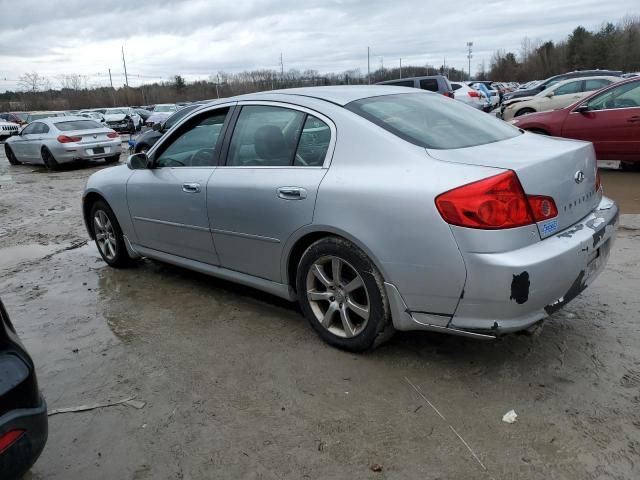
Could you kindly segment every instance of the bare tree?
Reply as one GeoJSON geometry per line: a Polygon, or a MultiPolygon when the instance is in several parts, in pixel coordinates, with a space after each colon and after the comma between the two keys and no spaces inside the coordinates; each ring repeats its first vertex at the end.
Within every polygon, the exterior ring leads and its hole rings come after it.
{"type": "Polygon", "coordinates": [[[27,92],[36,93],[45,90],[50,87],[50,83],[47,78],[42,76],[36,72],[28,73],[21,76],[18,83],[22,90],[27,92]]]}

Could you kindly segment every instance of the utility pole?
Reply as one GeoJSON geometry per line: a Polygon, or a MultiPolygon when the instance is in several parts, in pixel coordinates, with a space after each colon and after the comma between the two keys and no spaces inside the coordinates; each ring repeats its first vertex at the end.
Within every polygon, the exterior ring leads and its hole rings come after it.
{"type": "Polygon", "coordinates": [[[128,77],[127,73],[126,64],[123,45],[122,47],[122,57],[124,69],[125,77],[125,82],[127,87],[129,87],[128,81],[128,77]]]}
{"type": "Polygon", "coordinates": [[[110,68],[108,69],[109,75],[111,88],[113,89],[113,85],[112,78],[111,70],[110,68]]]}
{"type": "Polygon", "coordinates": [[[282,79],[284,75],[284,71],[283,56],[282,51],[280,55],[281,73],[281,79],[282,79]]]}
{"type": "Polygon", "coordinates": [[[108,72],[109,70],[109,76],[110,80],[111,90],[112,102],[114,107],[116,106],[115,95],[115,91],[113,87],[112,77],[111,73],[111,69],[109,67],[108,72]]]}
{"type": "Polygon", "coordinates": [[[383,72],[384,72],[384,61],[382,55],[380,58],[380,67],[383,72]]]}
{"type": "Polygon", "coordinates": [[[372,83],[371,82],[370,65],[370,48],[368,45],[367,50],[367,76],[368,84],[372,83]]]}
{"type": "Polygon", "coordinates": [[[399,76],[401,80],[402,78],[402,58],[399,58],[399,76]]]}
{"type": "Polygon", "coordinates": [[[468,63],[468,68],[469,80],[471,80],[471,66],[472,52],[473,42],[467,42],[466,45],[468,49],[468,55],[467,53],[468,63]]]}

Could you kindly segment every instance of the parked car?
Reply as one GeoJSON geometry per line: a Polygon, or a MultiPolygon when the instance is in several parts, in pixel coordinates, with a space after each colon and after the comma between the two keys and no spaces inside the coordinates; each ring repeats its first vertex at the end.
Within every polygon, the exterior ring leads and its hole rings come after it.
{"type": "Polygon", "coordinates": [[[105,117],[102,113],[95,111],[87,110],[83,110],[85,111],[79,111],[77,115],[95,120],[101,123],[105,123],[106,121],[105,117]]]}
{"type": "Polygon", "coordinates": [[[473,88],[478,90],[483,91],[482,87],[479,86],[483,84],[487,91],[487,95],[489,95],[491,106],[495,108],[499,106],[501,102],[501,95],[499,90],[495,86],[495,82],[487,81],[473,81],[468,84],[473,88]]]}
{"type": "Polygon", "coordinates": [[[474,108],[482,110],[490,106],[490,100],[483,93],[471,88],[467,84],[460,82],[450,82],[454,92],[454,98],[474,108]]]}
{"type": "Polygon", "coordinates": [[[569,105],[597,90],[605,86],[620,80],[620,77],[604,76],[595,76],[576,79],[565,80],[555,84],[532,97],[524,97],[513,100],[508,104],[504,104],[501,108],[501,118],[504,120],[509,120],[515,117],[531,113],[559,109],[569,105]]]}
{"type": "Polygon", "coordinates": [[[64,163],[97,159],[104,159],[108,163],[118,162],[121,151],[121,141],[118,133],[111,129],[106,127],[95,121],[80,116],[59,118],[47,118],[30,123],[16,136],[10,137],[5,143],[5,151],[8,161],[13,165],[24,163],[44,164],[47,168],[54,170],[64,163]]]}
{"type": "Polygon", "coordinates": [[[11,123],[15,123],[21,126],[26,125],[27,121],[28,112],[4,112],[0,114],[0,119],[11,123]]]}
{"type": "Polygon", "coordinates": [[[118,132],[124,132],[132,134],[141,129],[143,122],[141,117],[134,110],[129,107],[121,107],[117,108],[108,108],[103,111],[106,126],[118,132]]]}
{"type": "Polygon", "coordinates": [[[520,90],[506,94],[504,97],[504,102],[507,102],[513,99],[533,96],[558,82],[569,79],[574,78],[597,76],[614,76],[619,77],[622,75],[622,71],[611,70],[584,70],[580,71],[574,71],[550,77],[540,82],[532,88],[525,90],[520,90]]]}
{"type": "Polygon", "coordinates": [[[20,127],[17,123],[9,122],[0,119],[0,140],[5,140],[11,136],[19,134],[20,127]]]}
{"type": "Polygon", "coordinates": [[[619,216],[616,203],[602,195],[593,148],[589,143],[546,138],[516,129],[507,123],[430,92],[387,86],[339,86],[293,89],[251,94],[223,100],[192,111],[146,153],[133,154],[125,165],[100,171],[90,176],[83,197],[83,213],[87,228],[106,264],[121,268],[142,255],[258,288],[300,304],[306,318],[318,334],[329,344],[355,352],[374,347],[397,330],[429,330],[485,339],[530,328],[577,296],[604,269],[619,216]]]}
{"type": "Polygon", "coordinates": [[[151,111],[143,108],[134,108],[135,112],[142,118],[143,122],[143,124],[152,113],[151,111]]]}
{"type": "Polygon", "coordinates": [[[58,117],[62,117],[66,116],[65,112],[61,111],[37,111],[35,112],[29,112],[26,119],[26,124],[29,124],[34,121],[43,119],[48,118],[58,117]]]}
{"type": "Polygon", "coordinates": [[[178,107],[174,104],[156,104],[151,114],[145,121],[146,126],[152,127],[156,124],[161,124],[168,119],[168,117],[178,110],[178,107]]]}
{"type": "Polygon", "coordinates": [[[429,76],[409,77],[401,79],[386,81],[377,83],[377,85],[411,87],[429,91],[442,94],[451,98],[454,98],[454,91],[447,77],[442,75],[435,75],[433,76],[429,76]]]}
{"type": "Polygon", "coordinates": [[[635,169],[640,167],[640,77],[633,78],[612,84],[560,110],[532,114],[516,118],[511,122],[519,128],[542,134],[588,141],[593,143],[598,160],[621,160],[623,168],[635,169]]]}
{"type": "Polygon", "coordinates": [[[0,468],[0,477],[4,480],[19,480],[31,467],[39,457],[45,445],[48,434],[48,422],[46,402],[39,390],[33,361],[19,339],[1,300],[0,303],[0,468]]]}
{"type": "Polygon", "coordinates": [[[200,103],[194,103],[175,112],[162,123],[154,123],[153,128],[145,131],[136,138],[135,140],[134,153],[146,152],[157,142],[159,138],[189,113],[203,105],[200,103]]]}

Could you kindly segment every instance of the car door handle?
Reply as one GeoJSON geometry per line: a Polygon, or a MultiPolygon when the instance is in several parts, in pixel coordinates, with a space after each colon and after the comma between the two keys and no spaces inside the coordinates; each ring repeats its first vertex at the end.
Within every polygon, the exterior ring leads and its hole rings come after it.
{"type": "Polygon", "coordinates": [[[188,193],[199,193],[201,190],[201,185],[198,183],[183,183],[182,188],[183,192],[188,193]]]}
{"type": "Polygon", "coordinates": [[[281,187],[277,189],[278,197],[287,200],[299,200],[303,199],[307,197],[307,193],[305,189],[298,187],[281,187]]]}
{"type": "Polygon", "coordinates": [[[640,121],[640,116],[633,116],[628,119],[628,122],[635,123],[639,123],[640,121]]]}

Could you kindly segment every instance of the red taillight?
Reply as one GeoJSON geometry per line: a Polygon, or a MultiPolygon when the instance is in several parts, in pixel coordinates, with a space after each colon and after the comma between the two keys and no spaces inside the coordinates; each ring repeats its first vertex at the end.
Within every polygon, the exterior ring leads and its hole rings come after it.
{"type": "Polygon", "coordinates": [[[600,174],[598,168],[596,168],[596,172],[595,187],[596,192],[600,191],[602,187],[600,174]]]}
{"type": "Polygon", "coordinates": [[[444,94],[443,95],[448,97],[450,98],[454,98],[454,94],[453,91],[446,91],[442,93],[444,94]]]}
{"type": "Polygon", "coordinates": [[[81,141],[81,137],[73,136],[61,135],[57,137],[57,141],[60,143],[68,143],[77,142],[81,141]]]}
{"type": "Polygon", "coordinates": [[[557,208],[553,199],[548,197],[525,194],[517,177],[513,171],[508,171],[498,175],[462,186],[439,195],[436,199],[436,206],[444,220],[451,224],[470,228],[485,229],[502,229],[513,228],[530,224],[557,216],[557,208]]]}
{"type": "Polygon", "coordinates": [[[0,437],[0,454],[2,453],[12,445],[24,434],[25,430],[13,430],[0,437]]]}
{"type": "Polygon", "coordinates": [[[468,93],[469,96],[472,97],[479,98],[480,96],[479,92],[475,90],[469,90],[468,93]]]}
{"type": "Polygon", "coordinates": [[[118,138],[119,136],[119,134],[118,133],[114,131],[115,132],[108,133],[107,136],[109,138],[118,138]]]}
{"type": "Polygon", "coordinates": [[[529,204],[535,221],[538,222],[547,220],[556,217],[558,214],[557,208],[553,198],[547,196],[529,195],[527,198],[529,204]]]}

